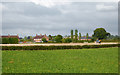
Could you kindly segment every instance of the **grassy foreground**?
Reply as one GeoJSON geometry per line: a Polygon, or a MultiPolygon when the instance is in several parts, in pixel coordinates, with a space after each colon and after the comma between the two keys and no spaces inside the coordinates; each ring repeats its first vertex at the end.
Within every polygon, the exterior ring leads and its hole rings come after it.
{"type": "Polygon", "coordinates": [[[1,75],[2,71],[2,51],[0,46],[0,75],[1,75]]]}
{"type": "Polygon", "coordinates": [[[90,49],[66,50],[42,50],[34,51],[36,50],[30,51],[2,51],[2,72],[5,73],[117,73],[118,71],[118,48],[100,48],[98,49],[90,49]]]}

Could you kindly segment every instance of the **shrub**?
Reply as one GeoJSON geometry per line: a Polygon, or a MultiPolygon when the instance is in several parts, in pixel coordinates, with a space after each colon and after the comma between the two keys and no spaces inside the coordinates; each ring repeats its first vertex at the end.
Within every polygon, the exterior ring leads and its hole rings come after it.
{"type": "Polygon", "coordinates": [[[78,43],[82,43],[86,42],[90,43],[95,41],[92,40],[78,40],[78,43]]]}
{"type": "Polygon", "coordinates": [[[62,39],[63,44],[64,43],[68,43],[72,42],[72,39],[70,38],[64,38],[66,39],[62,39]]]}
{"type": "Polygon", "coordinates": [[[63,39],[62,35],[57,35],[55,38],[56,43],[61,43],[62,41],[62,37],[63,39]]]}
{"type": "Polygon", "coordinates": [[[56,43],[53,41],[49,41],[46,43],[56,43]]]}
{"type": "Polygon", "coordinates": [[[0,36],[0,44],[2,44],[2,38],[0,36]]]}
{"type": "Polygon", "coordinates": [[[2,38],[2,44],[18,44],[18,38],[2,38]]]}
{"type": "Polygon", "coordinates": [[[101,40],[101,42],[118,42],[120,40],[108,40],[105,39],[101,40]]]}
{"type": "Polygon", "coordinates": [[[18,44],[18,38],[9,38],[9,44],[18,44]]]}
{"type": "Polygon", "coordinates": [[[46,38],[42,38],[42,40],[45,44],[47,42],[46,38]]]}
{"type": "Polygon", "coordinates": [[[78,43],[84,43],[84,40],[78,40],[78,43]]]}
{"type": "Polygon", "coordinates": [[[9,44],[9,38],[2,38],[2,44],[9,44]]]}

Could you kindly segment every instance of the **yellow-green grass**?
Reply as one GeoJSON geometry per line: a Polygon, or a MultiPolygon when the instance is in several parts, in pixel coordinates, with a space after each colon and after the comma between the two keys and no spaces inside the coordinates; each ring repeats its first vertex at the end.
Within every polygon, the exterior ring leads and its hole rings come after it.
{"type": "Polygon", "coordinates": [[[118,71],[118,49],[117,47],[115,48],[111,48],[87,49],[83,49],[65,50],[31,50],[23,51],[25,50],[19,51],[2,51],[2,72],[5,73],[117,73],[118,71]]]}

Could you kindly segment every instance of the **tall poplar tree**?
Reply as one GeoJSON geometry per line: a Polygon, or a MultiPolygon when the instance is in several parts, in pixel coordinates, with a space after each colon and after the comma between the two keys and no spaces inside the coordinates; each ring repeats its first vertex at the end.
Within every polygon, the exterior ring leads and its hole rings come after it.
{"type": "Polygon", "coordinates": [[[87,32],[86,36],[87,41],[88,40],[89,34],[87,32]]]}
{"type": "Polygon", "coordinates": [[[71,30],[71,38],[73,41],[73,30],[71,30]]]}
{"type": "Polygon", "coordinates": [[[79,41],[81,38],[81,33],[79,33],[79,41]]]}
{"type": "Polygon", "coordinates": [[[78,38],[78,30],[76,28],[75,33],[75,42],[77,42],[78,38]]]}

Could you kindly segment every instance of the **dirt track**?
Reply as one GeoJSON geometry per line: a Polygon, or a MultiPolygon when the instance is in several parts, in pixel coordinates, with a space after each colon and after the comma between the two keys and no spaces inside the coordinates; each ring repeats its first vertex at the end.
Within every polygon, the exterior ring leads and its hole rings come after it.
{"type": "Polygon", "coordinates": [[[102,44],[96,43],[68,43],[56,44],[50,43],[48,44],[0,44],[0,46],[54,46],[52,45],[57,46],[65,46],[63,45],[67,46],[66,45],[70,46],[73,45],[71,46],[78,45],[98,45],[111,44],[119,44],[117,43],[100,43],[102,44]]]}

